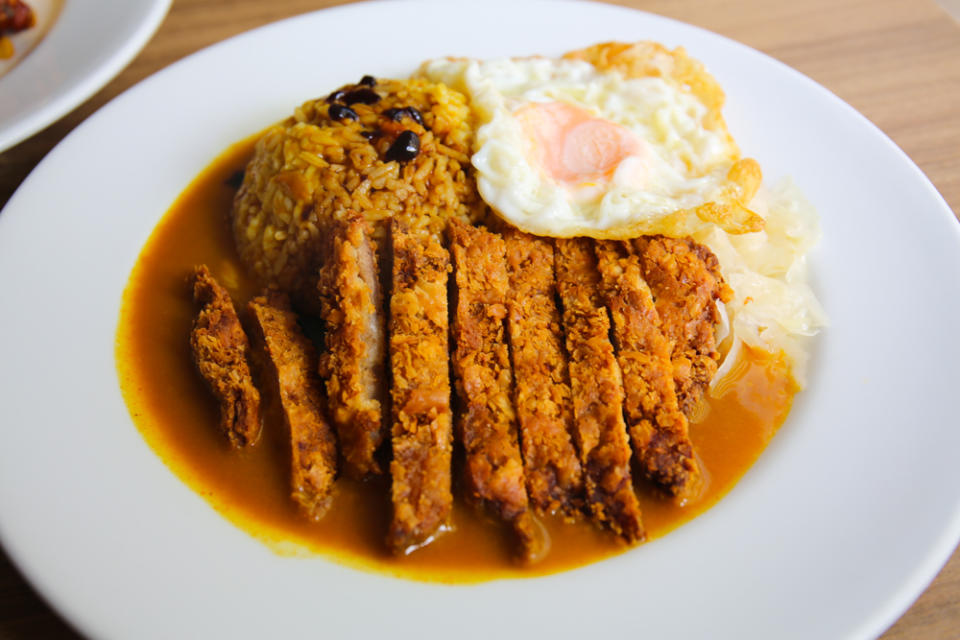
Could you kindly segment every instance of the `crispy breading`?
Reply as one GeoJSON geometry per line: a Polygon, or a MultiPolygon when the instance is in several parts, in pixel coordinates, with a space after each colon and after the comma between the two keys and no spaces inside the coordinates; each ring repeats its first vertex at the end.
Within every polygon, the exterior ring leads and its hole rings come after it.
{"type": "Polygon", "coordinates": [[[250,347],[229,294],[213,277],[206,265],[196,266],[191,276],[194,301],[202,306],[194,322],[190,337],[190,343],[195,364],[220,406],[220,428],[234,447],[242,447],[256,442],[261,428],[260,395],[253,382],[249,363],[250,347]]]}
{"type": "Polygon", "coordinates": [[[643,275],[652,292],[664,335],[672,342],[672,357],[678,404],[688,418],[700,402],[718,367],[720,355],[717,349],[715,329],[721,319],[715,301],[729,301],[732,297],[732,291],[723,279],[716,256],[706,247],[689,238],[677,239],[659,236],[634,239],[634,246],[640,258],[643,275]]]}
{"type": "Polygon", "coordinates": [[[682,500],[692,497],[699,489],[701,476],[693,454],[686,418],[679,408],[674,383],[670,344],[660,329],[660,320],[649,289],[641,274],[640,261],[629,243],[618,241],[598,241],[595,246],[604,297],[613,321],[613,334],[626,391],[624,407],[631,441],[637,461],[646,476],[682,500]]]}
{"type": "Polygon", "coordinates": [[[305,515],[314,519],[323,518],[331,503],[336,472],[337,454],[336,437],[324,414],[321,384],[316,372],[316,353],[313,345],[301,330],[286,294],[270,289],[248,303],[258,343],[271,365],[271,372],[277,383],[281,408],[288,431],[291,449],[291,496],[305,515]]]}
{"type": "Polygon", "coordinates": [[[507,267],[509,279],[508,304],[508,323],[511,355],[515,380],[515,404],[520,426],[522,449],[529,498],[539,512],[557,512],[570,519],[577,513],[582,502],[583,476],[572,437],[574,431],[573,410],[560,315],[556,299],[553,244],[549,239],[511,230],[505,233],[507,267]]]}
{"type": "Polygon", "coordinates": [[[623,416],[624,391],[621,376],[609,337],[610,321],[600,299],[600,282],[591,240],[585,238],[557,239],[555,259],[557,284],[563,307],[563,322],[570,361],[569,366],[577,438],[584,475],[587,502],[595,519],[604,524],[628,542],[640,541],[645,537],[638,501],[633,488],[630,469],[631,452],[623,416]]]}
{"type": "Polygon", "coordinates": [[[437,238],[424,231],[409,231],[395,221],[391,224],[391,241],[393,253],[392,288],[390,303],[390,350],[393,413],[392,438],[393,459],[391,463],[393,516],[387,540],[389,547],[396,553],[403,553],[429,541],[447,520],[452,509],[451,476],[452,420],[450,404],[447,285],[449,265],[448,254],[437,238]]]}
{"type": "Polygon", "coordinates": [[[504,239],[489,231],[452,220],[448,228],[456,282],[456,300],[453,318],[454,351],[452,361],[460,405],[456,422],[458,436],[464,447],[466,487],[469,499],[480,504],[511,525],[519,540],[523,559],[530,562],[540,555],[542,542],[538,539],[530,511],[518,438],[515,412],[511,401],[512,381],[509,352],[504,327],[508,282],[504,239]]]}
{"type": "Polygon", "coordinates": [[[330,224],[327,257],[320,271],[318,282],[323,317],[326,325],[326,351],[320,359],[320,376],[326,379],[326,390],[333,423],[337,430],[346,474],[355,478],[382,472],[375,455],[385,436],[383,425],[383,408],[386,395],[385,353],[385,325],[375,243],[371,238],[369,224],[360,215],[354,214],[330,224]]]}

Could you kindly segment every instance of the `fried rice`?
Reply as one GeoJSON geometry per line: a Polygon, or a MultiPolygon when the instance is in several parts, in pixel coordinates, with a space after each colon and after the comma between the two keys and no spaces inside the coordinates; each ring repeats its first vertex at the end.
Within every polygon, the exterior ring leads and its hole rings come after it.
{"type": "Polygon", "coordinates": [[[235,242],[242,260],[264,284],[273,284],[294,293],[302,300],[315,292],[316,272],[322,258],[326,225],[354,211],[370,221],[375,239],[382,242],[388,218],[399,217],[412,228],[426,227],[439,234],[450,217],[476,222],[485,209],[477,194],[469,160],[474,131],[466,96],[445,86],[422,80],[376,80],[366,75],[358,84],[345,86],[326,97],[305,102],[289,118],[267,130],[258,142],[234,201],[231,219],[235,242]]]}

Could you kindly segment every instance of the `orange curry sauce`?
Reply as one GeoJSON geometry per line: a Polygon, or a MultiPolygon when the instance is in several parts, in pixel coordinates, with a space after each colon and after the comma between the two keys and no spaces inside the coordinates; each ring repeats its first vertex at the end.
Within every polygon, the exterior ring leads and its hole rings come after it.
{"type": "MultiPolygon", "coordinates": [[[[322,522],[311,522],[301,516],[289,496],[289,467],[283,425],[276,412],[267,411],[261,440],[244,451],[231,450],[217,428],[217,406],[192,364],[188,338],[195,312],[186,278],[194,264],[205,263],[231,294],[241,314],[248,299],[257,293],[256,283],[246,275],[233,246],[228,217],[234,191],[226,182],[252,155],[253,139],[230,147],[187,188],[152,233],[133,270],[124,295],[117,338],[116,355],[122,391],[135,424],[161,459],[186,483],[228,519],[280,553],[318,553],[352,566],[423,580],[454,582],[472,582],[505,577],[543,575],[583,565],[626,550],[625,546],[587,521],[573,524],[543,519],[552,544],[544,560],[529,568],[512,563],[508,529],[457,500],[449,531],[426,547],[402,558],[390,556],[384,542],[391,511],[388,477],[362,483],[340,478],[334,504],[322,522]]],[[[659,537],[714,505],[756,460],[788,413],[796,387],[783,361],[754,353],[740,363],[738,377],[722,398],[711,398],[706,418],[690,427],[693,441],[708,480],[701,498],[682,508],[641,482],[637,487],[649,539],[659,537]]]]}

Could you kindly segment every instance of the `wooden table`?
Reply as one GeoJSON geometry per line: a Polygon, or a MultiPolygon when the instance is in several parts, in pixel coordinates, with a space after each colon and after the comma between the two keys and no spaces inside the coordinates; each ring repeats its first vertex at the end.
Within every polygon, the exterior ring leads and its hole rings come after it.
{"type": "MultiPolygon", "coordinates": [[[[931,179],[953,209],[960,214],[960,26],[929,0],[623,0],[619,3],[682,20],[725,35],[771,55],[820,82],[863,113],[896,141],[931,179]]],[[[154,38],[128,68],[91,99],[58,122],[0,155],[0,203],[2,207],[26,176],[65,135],[111,99],[154,72],[203,47],[265,23],[342,2],[315,0],[177,0],[154,38]]],[[[921,640],[960,637],[960,552],[955,552],[949,563],[923,595],[882,638],[921,640]]],[[[40,600],[0,550],[0,638],[73,638],[77,635],[40,600]]]]}

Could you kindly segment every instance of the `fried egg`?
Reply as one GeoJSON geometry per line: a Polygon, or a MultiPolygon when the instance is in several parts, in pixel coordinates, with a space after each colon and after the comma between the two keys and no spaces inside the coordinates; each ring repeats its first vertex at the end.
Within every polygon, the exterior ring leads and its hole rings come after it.
{"type": "Polygon", "coordinates": [[[442,82],[468,95],[477,123],[473,160],[479,193],[495,212],[515,226],[535,234],[562,237],[583,235],[601,238],[623,238],[646,234],[686,235],[713,223],[728,232],[740,233],[762,229],[763,220],[745,208],[760,182],[760,167],[752,160],[742,158],[720,115],[724,95],[714,80],[681,50],[669,51],[650,42],[633,45],[601,45],[569,54],[562,59],[537,58],[490,60],[441,59],[425,62],[419,73],[434,81],[442,82]]]}

